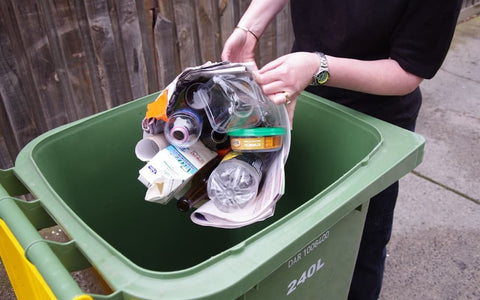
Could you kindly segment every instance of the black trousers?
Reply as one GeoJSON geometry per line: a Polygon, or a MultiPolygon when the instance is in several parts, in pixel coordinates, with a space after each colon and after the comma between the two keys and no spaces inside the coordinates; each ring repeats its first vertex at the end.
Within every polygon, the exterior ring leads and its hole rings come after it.
{"type": "Polygon", "coordinates": [[[348,298],[350,300],[369,300],[378,299],[382,284],[386,254],[386,246],[390,239],[391,235],[395,205],[398,194],[398,188],[399,186],[398,181],[393,184],[372,198],[369,205],[358,255],[348,298]]]}

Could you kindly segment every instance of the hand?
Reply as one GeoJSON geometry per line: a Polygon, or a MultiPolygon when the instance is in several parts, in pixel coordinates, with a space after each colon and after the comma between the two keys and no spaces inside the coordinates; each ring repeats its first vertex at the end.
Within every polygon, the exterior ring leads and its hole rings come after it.
{"type": "Polygon", "coordinates": [[[258,69],[255,63],[255,48],[257,41],[255,37],[247,32],[237,28],[233,32],[230,36],[225,43],[221,56],[222,60],[226,61],[227,60],[231,62],[248,62],[254,64],[254,69],[258,69]]]}
{"type": "Polygon", "coordinates": [[[301,92],[312,82],[313,75],[319,68],[320,62],[318,57],[315,53],[303,52],[296,52],[282,56],[266,65],[255,74],[256,80],[261,86],[264,93],[276,104],[287,104],[287,110],[291,125],[293,122],[293,118],[296,101],[301,92]]]}

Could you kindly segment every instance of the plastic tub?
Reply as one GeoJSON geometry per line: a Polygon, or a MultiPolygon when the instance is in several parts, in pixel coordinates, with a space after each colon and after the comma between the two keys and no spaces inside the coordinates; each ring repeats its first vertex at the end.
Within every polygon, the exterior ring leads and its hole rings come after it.
{"type": "Polygon", "coordinates": [[[277,151],[282,148],[283,142],[283,136],[286,132],[285,128],[279,127],[268,128],[262,127],[256,127],[258,128],[239,129],[233,130],[229,132],[232,150],[243,152],[270,152],[277,151]]]}

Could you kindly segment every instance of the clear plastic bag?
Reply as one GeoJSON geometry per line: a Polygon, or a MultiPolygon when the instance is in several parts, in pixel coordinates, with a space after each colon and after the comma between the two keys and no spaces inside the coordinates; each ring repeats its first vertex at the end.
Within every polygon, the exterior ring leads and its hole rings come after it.
{"type": "Polygon", "coordinates": [[[195,92],[186,92],[186,103],[193,108],[203,108],[213,129],[218,132],[225,133],[231,130],[244,128],[263,127],[274,127],[283,126],[286,124],[278,107],[265,96],[258,85],[249,73],[241,75],[235,75],[227,74],[214,76],[205,83],[194,83],[195,92]]]}

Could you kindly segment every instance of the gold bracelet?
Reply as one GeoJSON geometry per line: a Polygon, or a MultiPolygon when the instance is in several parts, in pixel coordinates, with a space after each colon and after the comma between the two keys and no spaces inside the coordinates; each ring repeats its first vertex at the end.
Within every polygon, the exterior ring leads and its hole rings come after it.
{"type": "Polygon", "coordinates": [[[240,29],[248,33],[252,34],[257,41],[257,43],[259,39],[257,35],[252,31],[245,27],[238,25],[237,24],[236,28],[240,29]]]}

